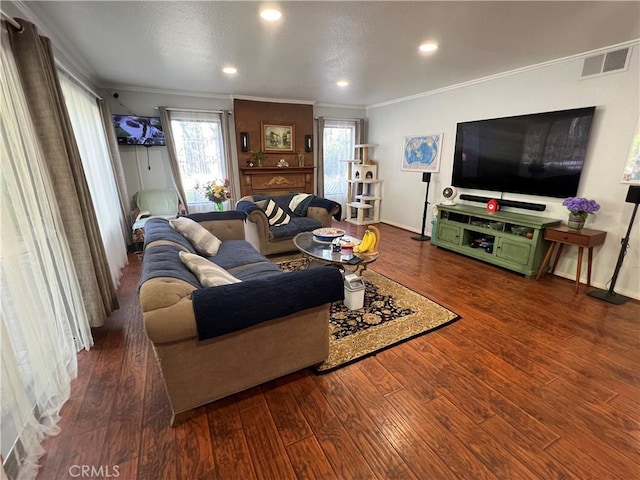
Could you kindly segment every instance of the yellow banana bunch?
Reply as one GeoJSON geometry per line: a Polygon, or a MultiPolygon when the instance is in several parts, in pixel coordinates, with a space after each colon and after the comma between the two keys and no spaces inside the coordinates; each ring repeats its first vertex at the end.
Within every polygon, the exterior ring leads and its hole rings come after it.
{"type": "Polygon", "coordinates": [[[362,242],[358,245],[354,246],[353,253],[369,253],[373,254],[377,253],[377,247],[379,240],[379,231],[376,227],[370,226],[363,235],[362,242]]]}

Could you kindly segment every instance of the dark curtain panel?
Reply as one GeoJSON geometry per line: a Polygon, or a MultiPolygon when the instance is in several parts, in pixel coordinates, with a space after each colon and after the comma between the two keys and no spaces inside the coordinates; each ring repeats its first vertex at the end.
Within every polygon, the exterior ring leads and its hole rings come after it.
{"type": "Polygon", "coordinates": [[[175,142],[171,126],[170,114],[166,107],[160,107],[160,115],[164,133],[172,176],[172,179],[180,202],[183,206],[185,213],[188,213],[188,208],[186,200],[186,197],[182,183],[175,146],[175,142]]]}
{"type": "Polygon", "coordinates": [[[126,186],[126,181],[118,146],[116,135],[113,127],[112,114],[109,103],[102,99],[97,99],[98,106],[100,110],[108,146],[121,209],[123,214],[121,225],[123,236],[127,245],[132,244],[132,232],[131,213],[132,209],[126,186]]]}
{"type": "Polygon", "coordinates": [[[9,27],[10,43],[18,68],[30,111],[38,136],[34,141],[39,141],[46,158],[48,169],[55,191],[65,232],[70,246],[75,268],[82,290],[83,300],[92,327],[102,326],[107,315],[119,307],[90,194],[85,178],[84,171],[59,82],[51,44],[48,38],[39,36],[35,25],[22,19],[17,19],[24,29],[19,32],[9,27]]]}

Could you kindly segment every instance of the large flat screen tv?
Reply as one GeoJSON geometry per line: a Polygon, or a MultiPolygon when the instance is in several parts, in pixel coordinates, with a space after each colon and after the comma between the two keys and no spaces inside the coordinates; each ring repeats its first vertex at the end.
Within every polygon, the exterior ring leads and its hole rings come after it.
{"type": "Polygon", "coordinates": [[[128,145],[161,146],[165,146],[165,139],[161,123],[159,117],[152,117],[131,115],[113,114],[112,117],[118,143],[128,145]]]}
{"type": "Polygon", "coordinates": [[[463,188],[516,193],[563,198],[576,195],[585,159],[595,107],[583,108],[458,123],[453,166],[452,185],[463,188]]]}

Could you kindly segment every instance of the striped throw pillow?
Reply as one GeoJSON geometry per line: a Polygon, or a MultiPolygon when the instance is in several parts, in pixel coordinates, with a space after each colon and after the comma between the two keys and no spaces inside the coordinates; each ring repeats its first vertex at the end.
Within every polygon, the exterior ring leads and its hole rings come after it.
{"type": "Polygon", "coordinates": [[[277,226],[284,225],[289,223],[291,219],[289,215],[280,207],[277,204],[273,199],[269,199],[266,206],[264,210],[269,222],[270,226],[277,226]]]}
{"type": "Polygon", "coordinates": [[[179,253],[180,259],[196,276],[204,288],[231,284],[241,282],[241,281],[216,264],[203,257],[188,252],[180,251],[179,253]]]}
{"type": "Polygon", "coordinates": [[[197,252],[203,255],[211,256],[216,255],[222,242],[218,238],[197,222],[187,217],[179,217],[169,221],[171,227],[183,235],[192,245],[197,252]]]}

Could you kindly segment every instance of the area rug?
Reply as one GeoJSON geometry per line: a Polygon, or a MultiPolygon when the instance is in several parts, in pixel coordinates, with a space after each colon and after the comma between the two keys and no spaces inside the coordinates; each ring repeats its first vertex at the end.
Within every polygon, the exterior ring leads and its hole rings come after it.
{"type": "MultiPolygon", "coordinates": [[[[361,274],[365,285],[364,304],[362,309],[350,310],[341,302],[333,302],[330,311],[330,322],[329,355],[325,362],[313,369],[317,373],[325,373],[359,360],[387,348],[446,325],[458,319],[458,315],[427,298],[374,271],[367,269],[361,274]]],[[[274,259],[284,271],[289,271],[309,267],[308,259],[297,257],[274,259]]]]}

